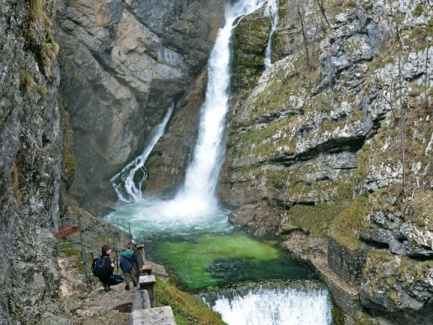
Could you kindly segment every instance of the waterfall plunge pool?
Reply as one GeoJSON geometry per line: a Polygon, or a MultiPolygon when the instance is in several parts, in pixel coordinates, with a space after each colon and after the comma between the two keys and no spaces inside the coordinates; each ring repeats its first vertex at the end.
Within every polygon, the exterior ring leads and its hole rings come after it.
{"type": "Polygon", "coordinates": [[[274,325],[300,324],[331,325],[331,302],[329,292],[307,265],[295,262],[288,257],[287,252],[279,248],[276,240],[254,238],[228,222],[227,217],[230,211],[220,207],[209,210],[203,207],[191,210],[190,202],[184,206],[175,201],[166,201],[155,198],[146,198],[133,203],[119,205],[116,211],[109,215],[106,220],[115,224],[130,224],[134,239],[144,244],[148,258],[167,267],[175,276],[179,285],[188,291],[194,292],[214,310],[220,313],[227,324],[234,325],[274,325]]]}
{"type": "Polygon", "coordinates": [[[266,279],[277,279],[281,280],[296,279],[316,279],[316,276],[307,265],[293,261],[288,256],[287,252],[279,248],[276,240],[270,240],[254,238],[238,228],[228,223],[227,218],[229,210],[218,207],[205,213],[201,212],[196,219],[189,211],[188,216],[182,214],[182,206],[176,206],[175,201],[164,201],[156,199],[143,199],[138,202],[123,205],[107,217],[107,221],[116,224],[129,223],[135,240],[145,244],[147,257],[156,262],[167,266],[176,277],[180,286],[190,291],[210,286],[223,286],[245,281],[258,281],[266,279]]]}

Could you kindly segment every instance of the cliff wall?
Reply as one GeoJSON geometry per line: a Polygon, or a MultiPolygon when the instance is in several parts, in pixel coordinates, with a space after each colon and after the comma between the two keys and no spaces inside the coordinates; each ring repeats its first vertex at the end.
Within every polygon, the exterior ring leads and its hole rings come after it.
{"type": "Polygon", "coordinates": [[[263,59],[271,19],[260,12],[242,21],[235,32],[234,98],[229,119],[226,160],[220,179],[219,195],[225,203],[237,207],[230,217],[231,221],[242,225],[257,235],[277,234],[294,256],[314,263],[315,259],[324,258],[332,273],[358,293],[358,307],[346,309],[346,323],[359,322],[363,315],[374,315],[383,322],[431,324],[433,238],[432,233],[433,209],[432,200],[433,168],[431,151],[433,129],[431,122],[433,103],[433,35],[432,6],[424,1],[289,1],[279,1],[279,21],[272,43],[272,66],[265,68],[263,59]]]}
{"type": "Polygon", "coordinates": [[[63,148],[61,114],[58,100],[59,68],[55,59],[59,48],[53,37],[52,16],[55,10],[54,2],[28,1],[0,0],[0,7],[0,181],[0,199],[1,203],[0,228],[0,282],[0,324],[34,323],[44,317],[48,320],[55,310],[54,300],[60,280],[60,275],[57,263],[54,237],[50,234],[57,229],[58,225],[63,148]]]}

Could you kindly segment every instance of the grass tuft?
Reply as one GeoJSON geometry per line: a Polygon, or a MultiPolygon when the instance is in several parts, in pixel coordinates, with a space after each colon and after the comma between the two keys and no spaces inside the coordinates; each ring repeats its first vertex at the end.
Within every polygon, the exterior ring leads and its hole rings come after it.
{"type": "Polygon", "coordinates": [[[189,294],[180,290],[174,285],[168,282],[157,280],[155,288],[156,290],[157,306],[171,306],[175,317],[176,324],[181,325],[188,325],[195,324],[199,325],[203,324],[222,325],[227,324],[223,322],[220,314],[213,311],[203,302],[197,298],[195,298],[189,294]]]}

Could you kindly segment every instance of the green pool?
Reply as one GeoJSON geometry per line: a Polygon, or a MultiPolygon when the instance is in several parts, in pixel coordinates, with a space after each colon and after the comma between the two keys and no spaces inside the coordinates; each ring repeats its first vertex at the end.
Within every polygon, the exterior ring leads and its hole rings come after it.
{"type": "Polygon", "coordinates": [[[244,281],[255,281],[269,279],[314,279],[315,275],[306,265],[295,262],[289,259],[285,252],[278,248],[276,241],[259,241],[242,232],[236,231],[231,233],[180,236],[160,241],[154,240],[146,245],[149,258],[168,267],[178,280],[180,286],[190,289],[197,289],[209,286],[227,285],[244,281]]]}

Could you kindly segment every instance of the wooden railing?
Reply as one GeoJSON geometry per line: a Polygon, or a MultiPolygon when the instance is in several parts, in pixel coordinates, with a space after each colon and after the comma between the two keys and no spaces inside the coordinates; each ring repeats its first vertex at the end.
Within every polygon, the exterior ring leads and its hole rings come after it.
{"type": "Polygon", "coordinates": [[[173,312],[170,306],[156,307],[156,296],[155,289],[156,279],[152,272],[152,264],[146,264],[144,245],[138,244],[135,245],[136,265],[136,274],[138,274],[138,288],[136,288],[129,325],[176,325],[174,318],[173,312]]]}

